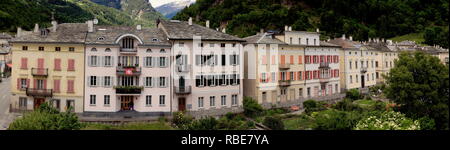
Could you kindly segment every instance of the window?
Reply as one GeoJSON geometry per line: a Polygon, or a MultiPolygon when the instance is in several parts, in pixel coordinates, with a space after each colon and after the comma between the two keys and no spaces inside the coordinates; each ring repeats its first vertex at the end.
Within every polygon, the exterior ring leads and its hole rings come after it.
{"type": "Polygon", "coordinates": [[[226,44],[225,43],[221,43],[221,47],[224,48],[226,44]]]}
{"type": "Polygon", "coordinates": [[[358,63],[359,62],[355,61],[355,68],[358,69],[358,63]]]}
{"type": "Polygon", "coordinates": [[[54,70],[56,71],[60,71],[61,69],[61,59],[54,59],[54,70]]]}
{"type": "Polygon", "coordinates": [[[303,88],[299,88],[299,97],[303,97],[303,88]]]}
{"type": "Polygon", "coordinates": [[[152,50],[151,49],[147,49],[146,52],[148,53],[152,53],[152,50]]]}
{"type": "Polygon", "coordinates": [[[240,55],[232,54],[234,55],[230,55],[230,65],[239,65],[239,57],[238,56],[240,55]]]}
{"type": "Polygon", "coordinates": [[[90,56],[89,59],[89,65],[92,66],[97,66],[98,62],[97,64],[97,56],[90,56]]]}
{"type": "Polygon", "coordinates": [[[152,61],[152,57],[144,57],[144,62],[145,60],[144,65],[146,67],[152,67],[153,65],[152,61]]]}
{"type": "Polygon", "coordinates": [[[96,95],[90,95],[90,105],[95,105],[96,103],[96,95]]]}
{"type": "Polygon", "coordinates": [[[146,98],[146,104],[145,102],[146,106],[151,106],[152,102],[152,96],[151,95],[147,95],[146,98]]]}
{"type": "Polygon", "coordinates": [[[107,87],[111,86],[111,76],[105,76],[104,79],[104,86],[107,87]]]}
{"type": "Polygon", "coordinates": [[[309,38],[306,38],[306,45],[309,45],[309,38]]]}
{"type": "Polygon", "coordinates": [[[234,106],[238,105],[238,100],[237,95],[232,95],[232,106],[234,106]]]}
{"type": "Polygon", "coordinates": [[[221,62],[222,66],[225,66],[226,64],[226,55],[221,55],[221,62]]]}
{"type": "Polygon", "coordinates": [[[28,50],[28,46],[22,46],[22,50],[28,50]]]}
{"type": "Polygon", "coordinates": [[[40,51],[44,51],[44,47],[39,47],[38,50],[40,51]]]}
{"type": "Polygon", "coordinates": [[[97,77],[95,76],[90,76],[90,80],[89,85],[92,86],[96,86],[97,84],[97,77]]]}
{"type": "Polygon", "coordinates": [[[110,67],[111,65],[112,67],[112,57],[110,56],[105,56],[104,59],[104,66],[110,67]]]}
{"type": "Polygon", "coordinates": [[[210,43],[210,47],[214,47],[215,44],[214,43],[210,43]]]}
{"type": "Polygon", "coordinates": [[[160,63],[159,62],[159,67],[166,67],[166,57],[160,57],[159,61],[160,63]]]}
{"type": "Polygon", "coordinates": [[[19,107],[21,110],[25,110],[27,107],[27,98],[25,97],[20,97],[19,100],[19,107]]]}
{"type": "Polygon", "coordinates": [[[68,86],[67,89],[67,93],[74,93],[74,80],[68,80],[67,82],[68,86]]]}
{"type": "Polygon", "coordinates": [[[145,86],[148,87],[152,87],[152,77],[145,77],[145,86]]]}
{"type": "Polygon", "coordinates": [[[60,91],[60,80],[55,80],[57,79],[54,80],[53,91],[55,93],[59,93],[60,91]]]}
{"type": "Polygon", "coordinates": [[[179,45],[179,47],[184,47],[184,42],[180,42],[179,45]]]}
{"type": "Polygon", "coordinates": [[[92,48],[92,49],[90,50],[94,52],[98,50],[96,48],[92,48]]]}
{"type": "Polygon", "coordinates": [[[262,92],[262,99],[263,103],[267,101],[267,92],[262,92]]]}
{"type": "Polygon", "coordinates": [[[158,42],[158,39],[154,38],[153,37],[152,42],[158,42]]]}
{"type": "Polygon", "coordinates": [[[360,82],[358,80],[358,75],[356,75],[356,83],[360,82]]]}
{"type": "Polygon", "coordinates": [[[105,51],[106,52],[111,52],[111,49],[110,48],[106,48],[105,51]]]}
{"type": "Polygon", "coordinates": [[[226,95],[222,95],[221,98],[221,105],[224,106],[226,105],[226,95]]]}
{"type": "Polygon", "coordinates": [[[166,87],[166,77],[160,77],[159,80],[159,87],[166,87]]]}
{"type": "Polygon", "coordinates": [[[214,107],[215,105],[215,96],[210,96],[210,107],[214,107]]]}
{"type": "Polygon", "coordinates": [[[351,74],[349,77],[350,79],[350,83],[353,83],[353,79],[351,74]]]}
{"type": "Polygon", "coordinates": [[[69,47],[69,51],[72,52],[76,51],[75,50],[75,48],[73,47],[69,47]]]}
{"type": "Polygon", "coordinates": [[[75,101],[73,100],[66,100],[66,110],[70,110],[69,109],[73,112],[75,107],[75,101]]]}
{"type": "Polygon", "coordinates": [[[338,84],[335,84],[335,93],[338,93],[339,89],[338,91],[339,87],[338,89],[338,84]]]}
{"type": "Polygon", "coordinates": [[[198,106],[199,108],[203,108],[203,97],[199,97],[198,100],[198,106]]]}
{"type": "Polygon", "coordinates": [[[166,53],[166,50],[165,49],[161,49],[160,52],[161,53],[166,53]]]}
{"type": "Polygon", "coordinates": [[[55,47],[55,51],[61,51],[61,47],[55,47]]]}
{"type": "Polygon", "coordinates": [[[97,40],[101,41],[105,40],[105,37],[98,37],[97,40]]]}
{"type": "Polygon", "coordinates": [[[311,88],[309,86],[307,89],[307,96],[310,97],[311,97],[311,88]]]}
{"type": "Polygon", "coordinates": [[[69,59],[68,62],[68,69],[66,70],[71,71],[75,71],[75,60],[73,59],[69,59]]]}
{"type": "Polygon", "coordinates": [[[104,105],[110,105],[110,95],[104,95],[104,105]]]}
{"type": "Polygon", "coordinates": [[[20,81],[19,89],[22,89],[23,90],[27,88],[28,87],[27,82],[29,80],[25,79],[19,79],[20,81]]]}
{"type": "Polygon", "coordinates": [[[58,99],[52,99],[51,102],[52,107],[57,108],[55,109],[60,110],[60,100],[58,99]]]}

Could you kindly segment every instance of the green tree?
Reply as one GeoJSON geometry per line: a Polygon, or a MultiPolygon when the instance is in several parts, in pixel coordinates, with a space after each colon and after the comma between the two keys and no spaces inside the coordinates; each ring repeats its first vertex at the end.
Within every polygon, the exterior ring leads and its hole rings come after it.
{"type": "Polygon", "coordinates": [[[436,124],[436,129],[449,129],[449,110],[448,106],[449,90],[449,68],[446,66],[440,63],[439,59],[435,57],[422,52],[408,53],[404,52],[399,55],[399,60],[395,62],[395,66],[386,77],[386,82],[387,84],[385,92],[387,97],[400,105],[398,110],[411,118],[416,119],[427,116],[434,120],[436,124]]]}
{"type": "Polygon", "coordinates": [[[273,130],[284,130],[284,125],[280,118],[276,117],[268,116],[267,118],[266,116],[263,122],[264,125],[273,130]]]}
{"type": "Polygon", "coordinates": [[[346,98],[347,98],[354,101],[354,100],[358,100],[362,98],[362,97],[358,89],[351,89],[347,91],[346,94],[346,98]]]}
{"type": "Polygon", "coordinates": [[[249,117],[254,117],[258,116],[262,114],[264,110],[260,104],[258,104],[258,102],[250,97],[244,97],[243,104],[244,110],[244,114],[249,117]]]}

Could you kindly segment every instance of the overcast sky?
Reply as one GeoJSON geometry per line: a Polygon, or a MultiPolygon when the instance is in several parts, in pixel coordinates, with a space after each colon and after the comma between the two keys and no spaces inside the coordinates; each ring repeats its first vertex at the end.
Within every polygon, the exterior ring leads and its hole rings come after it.
{"type": "Polygon", "coordinates": [[[157,7],[162,5],[168,3],[176,1],[181,1],[179,0],[149,0],[153,7],[157,7]]]}

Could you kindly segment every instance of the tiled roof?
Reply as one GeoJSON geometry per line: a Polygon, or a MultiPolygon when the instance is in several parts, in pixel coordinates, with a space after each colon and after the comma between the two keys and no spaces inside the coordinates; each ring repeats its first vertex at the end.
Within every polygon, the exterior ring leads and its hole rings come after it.
{"type": "Polygon", "coordinates": [[[155,28],[141,28],[141,30],[137,30],[137,28],[132,26],[94,26],[94,32],[90,33],[88,33],[86,40],[86,44],[115,44],[116,40],[123,35],[133,35],[138,37],[143,43],[143,45],[171,46],[162,30],[155,28]]]}
{"type": "Polygon", "coordinates": [[[47,36],[41,36],[41,32],[39,31],[38,33],[27,31],[22,31],[20,37],[13,38],[10,42],[37,42],[64,43],[84,43],[86,37],[87,29],[87,24],[83,23],[64,23],[58,25],[57,28],[56,32],[52,32],[52,28],[48,28],[48,32],[49,31],[47,36]]]}
{"type": "Polygon", "coordinates": [[[324,41],[320,41],[320,46],[334,47],[342,47],[340,46],[339,45],[324,41]]]}
{"type": "Polygon", "coordinates": [[[398,43],[397,44],[397,45],[408,46],[413,46],[417,44],[413,41],[404,40],[406,41],[402,41],[398,43]]]}
{"type": "Polygon", "coordinates": [[[10,39],[13,37],[7,33],[4,33],[4,32],[0,34],[0,39],[10,39]]]}
{"type": "Polygon", "coordinates": [[[251,36],[243,38],[245,41],[246,39],[246,43],[250,43],[263,44],[287,44],[275,38],[273,38],[271,34],[267,33],[258,33],[258,34],[251,36]]]}
{"type": "Polygon", "coordinates": [[[334,39],[329,41],[329,43],[330,43],[341,46],[344,50],[355,49],[359,49],[360,46],[362,46],[362,44],[354,41],[352,41],[345,39],[340,38],[336,38],[334,39]]]}
{"type": "Polygon", "coordinates": [[[367,45],[374,48],[374,50],[380,51],[383,52],[391,52],[392,50],[388,47],[386,43],[382,42],[377,43],[375,42],[369,42],[367,45]]]}
{"type": "Polygon", "coordinates": [[[188,22],[184,21],[172,20],[167,21],[165,20],[160,20],[160,23],[163,27],[169,39],[180,40],[189,40],[193,39],[193,36],[201,36],[202,41],[203,40],[209,40],[230,41],[240,41],[244,42],[244,40],[240,38],[227,34],[199,25],[195,24],[189,25],[188,22]]]}

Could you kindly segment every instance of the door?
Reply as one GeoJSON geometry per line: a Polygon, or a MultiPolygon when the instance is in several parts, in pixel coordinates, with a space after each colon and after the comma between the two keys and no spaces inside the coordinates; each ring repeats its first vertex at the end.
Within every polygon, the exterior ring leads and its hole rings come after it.
{"type": "Polygon", "coordinates": [[[42,105],[45,101],[45,99],[43,98],[35,98],[34,101],[34,108],[35,110],[39,108],[41,104],[42,105]]]}
{"type": "Polygon", "coordinates": [[[133,109],[133,105],[132,100],[133,102],[133,97],[131,96],[122,96],[121,99],[121,110],[131,110],[133,109]]]}
{"type": "Polygon", "coordinates": [[[185,98],[179,98],[178,101],[178,110],[181,111],[185,111],[186,109],[186,102],[185,98]]]}
{"type": "Polygon", "coordinates": [[[361,87],[364,88],[365,86],[365,76],[363,74],[361,77],[361,87]]]}

